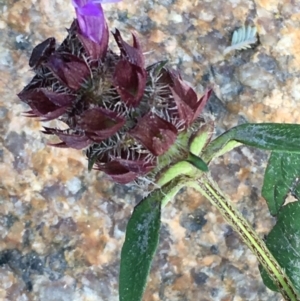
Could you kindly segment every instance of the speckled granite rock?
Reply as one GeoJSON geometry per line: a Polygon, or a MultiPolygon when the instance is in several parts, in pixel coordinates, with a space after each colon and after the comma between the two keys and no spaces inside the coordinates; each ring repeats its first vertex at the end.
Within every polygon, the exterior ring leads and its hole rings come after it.
{"type": "MultiPolygon", "coordinates": [[[[61,41],[74,16],[69,0],[0,0],[0,179],[0,300],[22,301],[33,300],[49,301],[88,300],[118,300],[117,286],[119,257],[127,221],[134,205],[142,198],[135,189],[114,184],[98,172],[87,173],[87,162],[79,151],[57,149],[46,146],[47,140],[40,132],[41,125],[37,120],[25,118],[20,114],[27,109],[15,95],[31,77],[28,62],[31,50],[37,43],[52,35],[61,41]]],[[[104,6],[111,28],[118,27],[126,39],[130,39],[130,31],[135,31],[140,36],[148,62],[168,58],[201,93],[206,86],[213,86],[216,93],[206,110],[218,117],[218,133],[246,120],[253,122],[300,122],[300,88],[299,84],[300,66],[300,1],[257,0],[199,1],[193,0],[161,1],[137,0],[104,6]],[[232,32],[246,23],[257,26],[260,42],[251,49],[223,55],[223,51],[230,43],[232,32]]],[[[261,281],[256,259],[208,201],[191,190],[185,190],[164,209],[160,244],[153,266],[144,300],[185,301],[204,300],[236,301],[281,300],[281,296],[266,289],[261,281]]],[[[274,223],[260,194],[263,172],[268,154],[242,146],[217,160],[212,167],[213,176],[243,214],[254,226],[260,235],[266,235],[274,223]]]]}

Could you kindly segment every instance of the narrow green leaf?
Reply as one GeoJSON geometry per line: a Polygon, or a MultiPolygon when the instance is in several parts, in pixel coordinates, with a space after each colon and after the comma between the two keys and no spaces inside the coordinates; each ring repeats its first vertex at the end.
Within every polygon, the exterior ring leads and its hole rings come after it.
{"type": "Polygon", "coordinates": [[[125,240],[121,254],[121,259],[119,283],[119,289],[120,301],[140,301],[142,298],[150,268],[151,263],[158,244],[160,227],[161,201],[164,196],[161,190],[156,190],[151,195],[144,199],[136,206],[127,226],[125,240]]]}
{"type": "Polygon", "coordinates": [[[207,164],[199,157],[190,152],[186,161],[188,162],[194,166],[198,169],[204,172],[207,172],[209,170],[207,164]]]}
{"type": "Polygon", "coordinates": [[[288,193],[297,194],[297,182],[300,175],[300,154],[292,153],[272,152],[272,153],[269,159],[267,168],[265,173],[263,186],[262,191],[262,195],[266,200],[270,211],[272,215],[277,215],[278,212],[283,204],[288,193]]]}
{"type": "MultiPolygon", "coordinates": [[[[290,203],[285,206],[279,211],[277,223],[267,237],[266,241],[266,245],[278,262],[280,266],[284,269],[287,275],[291,280],[297,290],[300,294],[300,217],[300,201],[290,203]]],[[[277,289],[265,270],[261,267],[261,274],[266,286],[273,290],[277,291],[277,289]]]]}
{"type": "Polygon", "coordinates": [[[222,149],[231,141],[233,140],[243,144],[255,147],[261,149],[283,152],[289,152],[300,153],[300,125],[294,124],[282,124],[270,123],[252,124],[243,124],[233,128],[220,136],[210,143],[205,149],[202,154],[202,158],[205,162],[209,162],[213,158],[219,153],[222,153],[222,149]]]}

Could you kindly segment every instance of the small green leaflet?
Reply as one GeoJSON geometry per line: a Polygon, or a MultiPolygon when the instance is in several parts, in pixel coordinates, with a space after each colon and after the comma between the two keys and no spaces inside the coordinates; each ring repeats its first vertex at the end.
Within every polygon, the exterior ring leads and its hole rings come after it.
{"type": "Polygon", "coordinates": [[[262,191],[262,196],[266,199],[271,215],[277,215],[277,214],[284,202],[289,192],[294,195],[299,195],[299,191],[300,165],[300,154],[293,153],[273,152],[272,153],[269,159],[267,168],[265,173],[263,186],[262,191]]]}
{"type": "MultiPolygon", "coordinates": [[[[268,248],[291,280],[299,294],[300,292],[300,217],[300,201],[290,203],[282,207],[278,215],[278,221],[267,237],[266,244],[268,248]]],[[[263,268],[260,268],[261,272],[261,275],[266,286],[272,290],[277,291],[276,287],[263,268]]]]}
{"type": "Polygon", "coordinates": [[[144,199],[136,206],[127,226],[125,241],[122,249],[119,282],[119,301],[138,301],[142,300],[143,293],[145,289],[147,278],[149,273],[152,260],[158,245],[160,227],[161,205],[161,201],[164,196],[162,190],[158,189],[144,199]]]}

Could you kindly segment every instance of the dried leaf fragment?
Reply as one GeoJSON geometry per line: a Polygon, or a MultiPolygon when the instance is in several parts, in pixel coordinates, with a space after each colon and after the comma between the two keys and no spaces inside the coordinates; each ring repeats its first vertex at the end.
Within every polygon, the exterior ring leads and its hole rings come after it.
{"type": "Polygon", "coordinates": [[[254,27],[248,26],[244,26],[234,31],[232,38],[231,45],[224,50],[223,54],[225,55],[229,53],[234,50],[238,50],[250,48],[252,43],[253,44],[257,42],[257,29],[254,25],[254,27]]]}

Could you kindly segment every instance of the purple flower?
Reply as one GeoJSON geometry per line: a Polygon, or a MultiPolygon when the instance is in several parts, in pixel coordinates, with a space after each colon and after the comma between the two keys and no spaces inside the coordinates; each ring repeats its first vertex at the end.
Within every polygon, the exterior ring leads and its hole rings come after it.
{"type": "Polygon", "coordinates": [[[85,149],[89,169],[94,168],[107,174],[112,180],[123,184],[138,180],[154,183],[156,178],[168,164],[187,158],[190,138],[197,134],[200,126],[205,121],[200,115],[210,96],[212,90],[207,90],[203,97],[199,98],[194,90],[183,80],[178,72],[167,68],[164,60],[145,67],[145,59],[138,39],[134,34],[132,44],[124,41],[119,31],[115,30],[113,34],[120,51],[119,55],[108,48],[108,29],[104,19],[101,3],[112,2],[117,0],[72,0],[76,10],[78,19],[73,22],[64,41],[56,48],[55,38],[49,38],[35,47],[29,61],[35,75],[31,81],[17,96],[31,108],[27,113],[27,117],[38,117],[45,121],[56,119],[66,124],[64,129],[44,127],[43,133],[56,136],[60,141],[51,145],[58,147],[85,149]]]}
{"type": "Polygon", "coordinates": [[[107,3],[112,2],[110,3],[121,1],[119,0],[72,0],[72,3],[75,8],[78,23],[81,31],[83,35],[98,44],[102,44],[101,43],[103,36],[107,33],[107,28],[101,3],[107,3]]]}

